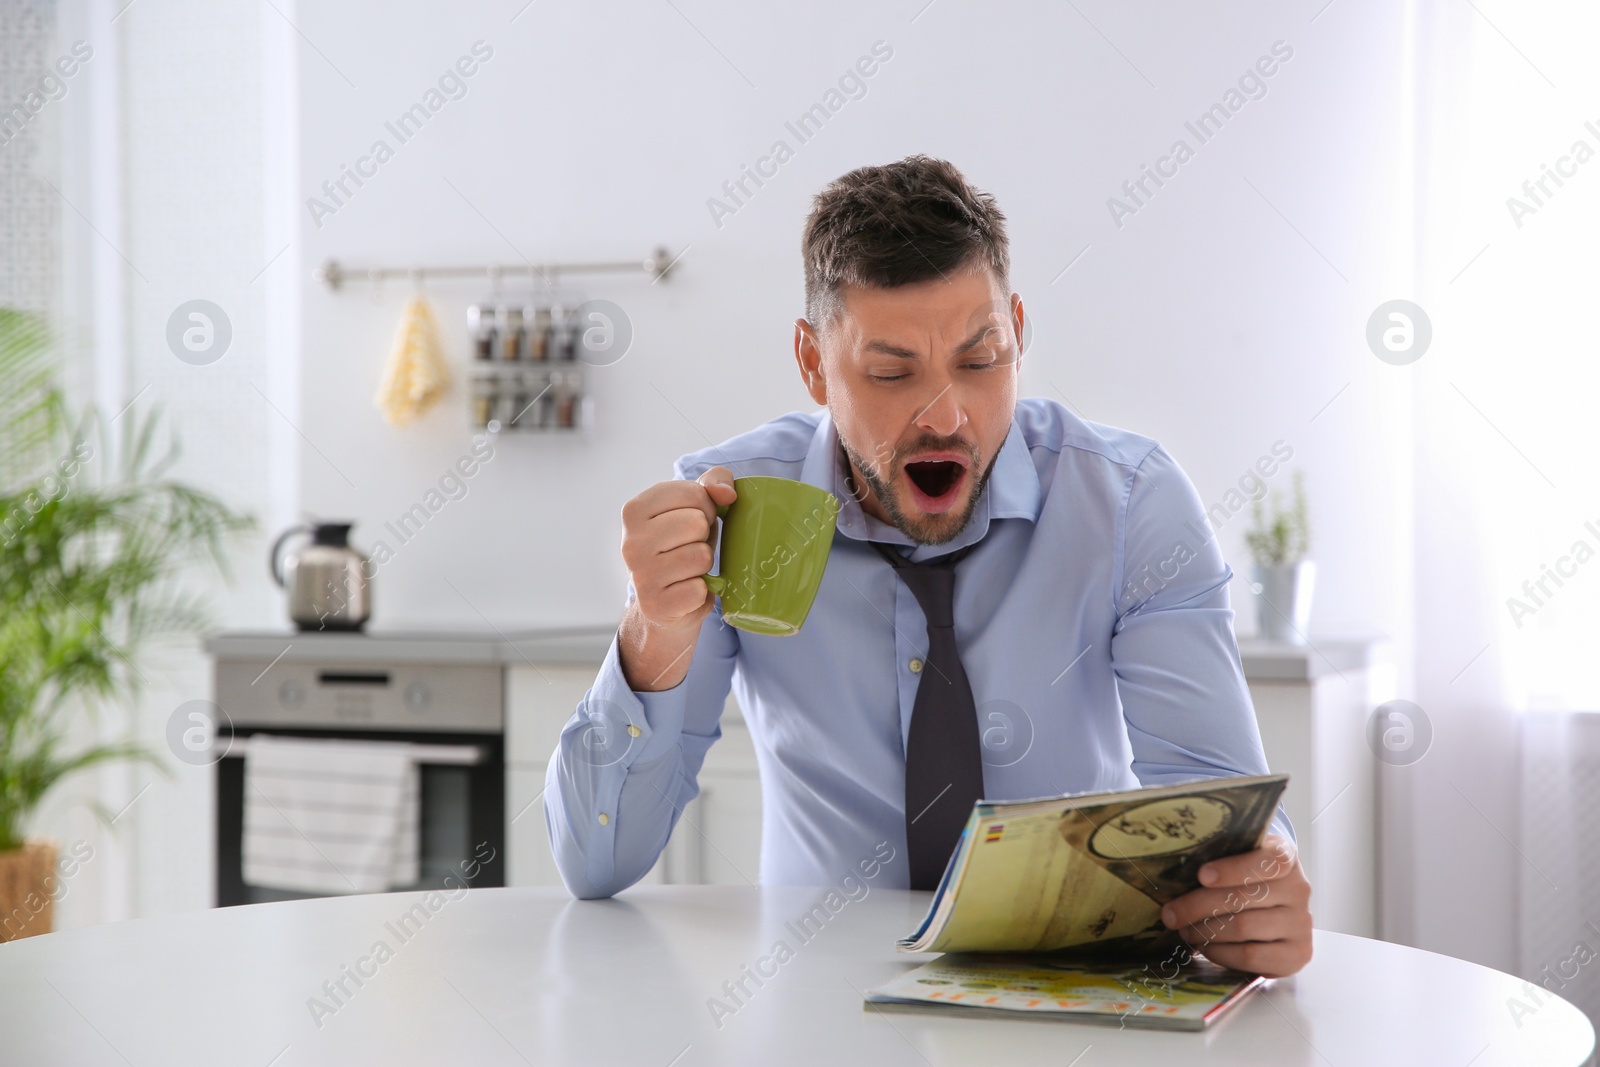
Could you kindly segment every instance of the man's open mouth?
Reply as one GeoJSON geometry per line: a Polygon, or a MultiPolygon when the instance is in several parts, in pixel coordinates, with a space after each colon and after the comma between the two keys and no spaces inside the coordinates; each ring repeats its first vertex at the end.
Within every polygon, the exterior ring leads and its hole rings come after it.
{"type": "Polygon", "coordinates": [[[906,463],[904,469],[916,503],[921,510],[928,513],[942,513],[954,505],[958,499],[967,475],[966,460],[947,453],[921,457],[906,463]]]}

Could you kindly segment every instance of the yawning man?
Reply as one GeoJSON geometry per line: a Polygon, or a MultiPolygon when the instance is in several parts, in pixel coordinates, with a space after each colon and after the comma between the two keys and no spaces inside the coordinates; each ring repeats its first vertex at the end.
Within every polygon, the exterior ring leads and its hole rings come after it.
{"type": "MultiPolygon", "coordinates": [[[[611,896],[652,868],[689,800],[732,685],[756,748],[763,791],[761,881],[766,884],[833,886],[865,860],[885,861],[874,885],[934,889],[974,804],[1269,772],[1231,628],[1227,567],[1213,538],[1197,543],[1207,521],[1194,486],[1153,439],[1084,420],[1049,398],[1017,398],[1025,309],[1009,284],[1009,244],[1000,208],[948,162],[917,156],[844,174],[818,194],[804,229],[805,317],[795,322],[794,353],[801,383],[821,411],[788,414],[676,462],[674,479],[654,484],[624,505],[622,556],[632,578],[625,615],[595,683],[566,727],[548,773],[545,807],[554,853],[566,886],[581,898],[611,896]],[[760,636],[726,626],[702,576],[713,567],[718,507],[735,501],[734,478],[754,475],[792,478],[832,492],[843,504],[822,583],[803,629],[793,636],[760,636]]],[[[1261,849],[1206,864],[1199,888],[1166,906],[1162,918],[1216,963],[1274,977],[1298,972],[1312,956],[1310,890],[1281,807],[1261,849]]]]}

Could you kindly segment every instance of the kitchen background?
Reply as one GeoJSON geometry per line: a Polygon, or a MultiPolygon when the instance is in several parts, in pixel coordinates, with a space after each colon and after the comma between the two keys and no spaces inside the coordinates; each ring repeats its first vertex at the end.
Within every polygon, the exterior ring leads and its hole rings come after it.
{"type": "MultiPolygon", "coordinates": [[[[77,40],[93,55],[0,155],[9,218],[30,220],[2,258],[13,301],[58,313],[77,392],[111,412],[161,407],[185,446],[177,472],[257,516],[259,527],[211,598],[219,628],[284,628],[283,604],[263,565],[271,534],[306,517],[353,520],[355,544],[395,550],[375,578],[375,628],[505,630],[615,624],[623,602],[619,507],[681,455],[808,403],[792,368],[791,323],[801,311],[800,227],[812,193],[845,170],[921,152],[948,158],[998,198],[1011,223],[1013,276],[1033,324],[1023,389],[1158,439],[1182,462],[1208,506],[1221,503],[1280,441],[1308,483],[1320,575],[1312,635],[1381,634],[1397,693],[1424,707],[1434,732],[1427,758],[1384,779],[1380,894],[1384,936],[1509,969],[1517,968],[1519,711],[1594,703],[1580,654],[1595,616],[1590,574],[1520,628],[1503,605],[1598,517],[1583,427],[1591,415],[1594,180],[1580,164],[1521,217],[1506,205],[1600,118],[1579,6],[1320,0],[1183,5],[824,2],[761,10],[707,0],[591,5],[558,0],[305,4],[284,0],[66,0],[5,5],[6,105],[77,40]],[[642,259],[666,247],[672,274],[573,276],[563,284],[623,308],[633,336],[624,358],[586,369],[593,421],[585,435],[499,435],[490,461],[404,545],[387,531],[473,448],[466,307],[491,293],[490,279],[425,279],[455,380],[449,395],[410,428],[392,429],[371,403],[412,281],[367,282],[361,268],[642,259]],[[1374,308],[1397,297],[1419,302],[1432,320],[1431,350],[1405,367],[1378,360],[1364,338],[1374,308]],[[166,334],[176,308],[210,300],[232,326],[228,351],[203,366],[176,359],[166,334]],[[1203,144],[1187,127],[1235,89],[1263,56],[1278,61],[1203,144]],[[1195,150],[1161,185],[1125,192],[1181,138],[1195,150]],[[332,258],[353,276],[336,292],[313,277],[332,258]],[[389,126],[423,103],[403,142],[389,126]],[[332,196],[347,167],[371,173],[332,196]]],[[[210,905],[210,773],[116,766],[54,796],[38,827],[64,840],[92,839],[98,859],[57,908],[61,927],[210,905]],[[92,795],[121,815],[109,833],[78,802],[92,795]]],[[[167,649],[137,710],[135,733],[159,747],[172,709],[211,691],[207,660],[188,646],[167,649]]],[[[1243,509],[1220,527],[1241,634],[1254,629],[1243,509]]]]}

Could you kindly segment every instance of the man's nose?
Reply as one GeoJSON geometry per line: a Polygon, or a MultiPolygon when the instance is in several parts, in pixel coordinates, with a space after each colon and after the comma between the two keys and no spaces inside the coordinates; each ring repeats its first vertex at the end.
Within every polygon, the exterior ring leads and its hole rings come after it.
{"type": "Polygon", "coordinates": [[[946,437],[955,435],[968,421],[953,382],[945,381],[938,384],[937,392],[924,404],[913,420],[915,426],[937,436],[946,437]]]}

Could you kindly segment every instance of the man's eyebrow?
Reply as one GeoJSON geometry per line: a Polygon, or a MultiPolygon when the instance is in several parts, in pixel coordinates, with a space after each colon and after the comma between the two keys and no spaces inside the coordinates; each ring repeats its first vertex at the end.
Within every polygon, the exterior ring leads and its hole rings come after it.
{"type": "Polygon", "coordinates": [[[990,325],[986,325],[979,328],[973,335],[956,347],[954,354],[958,356],[964,354],[981,343],[994,327],[990,325]]]}
{"type": "Polygon", "coordinates": [[[876,352],[899,358],[912,359],[920,358],[918,353],[887,341],[874,339],[864,346],[864,351],[876,352]]]}
{"type": "MultiPolygon", "coordinates": [[[[875,339],[864,345],[864,351],[875,352],[903,359],[920,359],[919,353],[884,340],[875,339]]],[[[956,347],[953,354],[957,356],[964,354],[981,343],[993,327],[986,325],[981,327],[972,335],[956,347]]]]}

